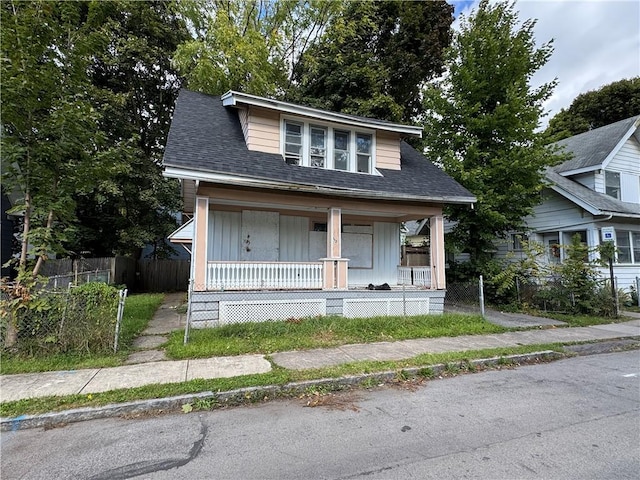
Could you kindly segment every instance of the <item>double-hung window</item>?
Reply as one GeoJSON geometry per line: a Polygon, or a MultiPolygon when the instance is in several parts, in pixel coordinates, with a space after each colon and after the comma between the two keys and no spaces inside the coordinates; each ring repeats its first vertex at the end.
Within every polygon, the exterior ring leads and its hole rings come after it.
{"type": "Polygon", "coordinates": [[[310,166],[323,168],[326,166],[327,150],[327,128],[316,126],[310,126],[310,145],[309,150],[310,166]]]}
{"type": "Polygon", "coordinates": [[[617,262],[618,263],[625,263],[640,264],[640,232],[620,231],[616,231],[617,262]]]}
{"type": "Polygon", "coordinates": [[[620,173],[605,170],[605,193],[613,198],[620,199],[620,173]]]}
{"type": "Polygon", "coordinates": [[[350,171],[350,132],[338,130],[334,130],[334,168],[338,170],[350,171]]]}
{"type": "Polygon", "coordinates": [[[302,152],[303,130],[303,124],[295,122],[287,121],[285,123],[285,149],[284,154],[286,163],[293,165],[302,165],[302,152]]]}
{"type": "Polygon", "coordinates": [[[371,173],[372,144],[372,135],[368,134],[357,133],[356,136],[357,162],[357,171],[361,173],[371,173]]]}
{"type": "Polygon", "coordinates": [[[375,137],[373,133],[330,124],[325,125],[307,122],[303,120],[284,118],[282,125],[282,153],[287,164],[294,165],[312,167],[370,174],[375,172],[375,137]]]}

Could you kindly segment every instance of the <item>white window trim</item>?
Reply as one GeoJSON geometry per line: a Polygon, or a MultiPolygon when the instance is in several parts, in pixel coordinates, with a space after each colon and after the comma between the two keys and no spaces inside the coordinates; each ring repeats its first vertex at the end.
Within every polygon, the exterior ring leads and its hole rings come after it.
{"type": "Polygon", "coordinates": [[[349,138],[349,170],[336,170],[353,173],[357,173],[365,175],[381,175],[376,168],[376,131],[372,129],[358,128],[335,123],[330,123],[286,115],[282,115],[280,123],[280,151],[284,160],[285,152],[286,137],[285,124],[287,121],[303,125],[302,144],[302,157],[300,166],[312,168],[323,168],[321,167],[311,167],[310,162],[310,130],[311,126],[316,127],[326,128],[327,134],[326,156],[324,169],[335,170],[334,165],[334,130],[348,131],[350,135],[349,138]],[[362,134],[371,135],[372,140],[371,151],[371,172],[357,172],[356,134],[362,134]]]}
{"type": "Polygon", "coordinates": [[[640,234],[640,233],[632,230],[624,230],[616,230],[615,245],[618,249],[618,235],[624,233],[627,238],[629,243],[628,247],[629,251],[630,262],[620,262],[618,252],[616,255],[615,261],[614,263],[618,265],[636,265],[640,264],[640,258],[635,258],[635,255],[633,243],[633,234],[640,234]]]}

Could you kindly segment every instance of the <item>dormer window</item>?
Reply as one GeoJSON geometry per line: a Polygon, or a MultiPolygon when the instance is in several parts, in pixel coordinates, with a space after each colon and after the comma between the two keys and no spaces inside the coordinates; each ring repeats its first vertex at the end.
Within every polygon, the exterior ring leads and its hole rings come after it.
{"type": "Polygon", "coordinates": [[[309,150],[310,166],[315,167],[324,168],[326,164],[327,144],[327,129],[323,127],[311,126],[310,129],[310,145],[309,150]]]}
{"type": "Polygon", "coordinates": [[[330,125],[324,125],[286,118],[282,123],[283,155],[287,164],[370,174],[375,172],[375,160],[374,155],[375,149],[373,132],[369,132],[330,125]]]}
{"type": "Polygon", "coordinates": [[[349,148],[350,144],[349,132],[336,130],[334,132],[334,169],[339,170],[350,171],[350,166],[349,164],[350,156],[349,148]]]}
{"type": "Polygon", "coordinates": [[[285,122],[285,162],[292,165],[301,165],[302,155],[302,138],[303,124],[291,122],[285,122]]]}

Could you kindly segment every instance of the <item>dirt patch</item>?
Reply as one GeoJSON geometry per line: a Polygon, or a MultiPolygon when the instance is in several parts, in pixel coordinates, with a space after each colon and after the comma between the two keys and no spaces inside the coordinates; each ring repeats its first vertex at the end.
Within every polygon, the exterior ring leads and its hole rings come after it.
{"type": "Polygon", "coordinates": [[[346,390],[344,391],[322,393],[316,392],[306,394],[300,397],[303,401],[305,407],[323,407],[332,410],[360,412],[360,407],[356,404],[362,397],[352,390],[346,390]]]}

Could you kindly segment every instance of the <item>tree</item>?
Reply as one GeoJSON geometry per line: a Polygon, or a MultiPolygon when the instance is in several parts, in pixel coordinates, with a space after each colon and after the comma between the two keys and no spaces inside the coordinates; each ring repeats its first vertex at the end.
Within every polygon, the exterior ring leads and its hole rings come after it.
{"type": "Polygon", "coordinates": [[[178,45],[188,37],[187,27],[168,1],[149,2],[121,1],[117,2],[97,2],[91,5],[90,26],[100,33],[101,43],[96,47],[89,70],[89,78],[94,87],[93,104],[102,114],[100,127],[111,150],[109,176],[101,182],[96,182],[91,190],[79,192],[76,196],[77,227],[66,246],[74,253],[86,252],[92,256],[129,255],[136,257],[145,244],[154,244],[154,256],[166,256],[171,249],[163,240],[176,226],[175,213],[181,209],[179,186],[177,180],[163,179],[161,164],[162,154],[170,124],[173,108],[181,82],[170,63],[170,58],[178,45]]]}
{"type": "Polygon", "coordinates": [[[18,261],[18,284],[36,276],[43,262],[50,253],[60,253],[74,220],[74,194],[89,190],[92,182],[103,177],[105,172],[102,160],[104,139],[99,130],[100,115],[91,104],[92,87],[86,75],[92,44],[91,32],[83,27],[88,13],[87,4],[71,2],[11,2],[2,2],[2,31],[1,35],[2,63],[2,188],[21,194],[22,202],[14,206],[13,212],[22,214],[21,250],[18,261]],[[37,260],[30,266],[27,260],[33,256],[37,260]]]}
{"type": "Polygon", "coordinates": [[[236,90],[263,96],[281,96],[290,83],[290,73],[302,53],[322,31],[327,22],[341,7],[339,2],[283,0],[268,2],[258,0],[242,1],[191,0],[178,3],[182,14],[192,26],[192,37],[180,44],[173,59],[176,66],[190,89],[219,96],[229,90],[236,90]]]}
{"type": "Polygon", "coordinates": [[[411,122],[424,111],[419,96],[425,82],[442,73],[443,63],[442,50],[449,45],[451,37],[450,29],[453,7],[443,1],[415,2],[396,2],[392,1],[364,2],[345,2],[343,14],[334,17],[319,41],[305,52],[294,70],[294,86],[286,96],[290,100],[329,110],[395,121],[411,122]]]}
{"type": "Polygon", "coordinates": [[[456,250],[469,253],[473,268],[477,270],[490,259],[496,238],[505,236],[510,231],[523,231],[523,220],[540,200],[540,193],[544,186],[543,168],[559,160],[546,146],[542,134],[535,133],[543,113],[542,104],[551,95],[555,81],[533,89],[528,84],[534,73],[547,62],[552,52],[550,42],[536,48],[533,31],[535,20],[527,20],[520,26],[513,4],[502,3],[492,4],[484,0],[469,18],[464,18],[447,54],[448,71],[443,79],[432,84],[425,92],[425,106],[429,113],[425,123],[425,142],[433,159],[439,161],[447,172],[479,199],[473,210],[463,205],[447,208],[447,217],[456,223],[447,240],[456,250]]]}
{"type": "Polygon", "coordinates": [[[616,122],[640,114],[640,76],[629,79],[624,79],[604,86],[599,89],[580,94],[573,101],[568,109],[563,109],[551,119],[545,133],[549,141],[556,141],[616,122]]]}

